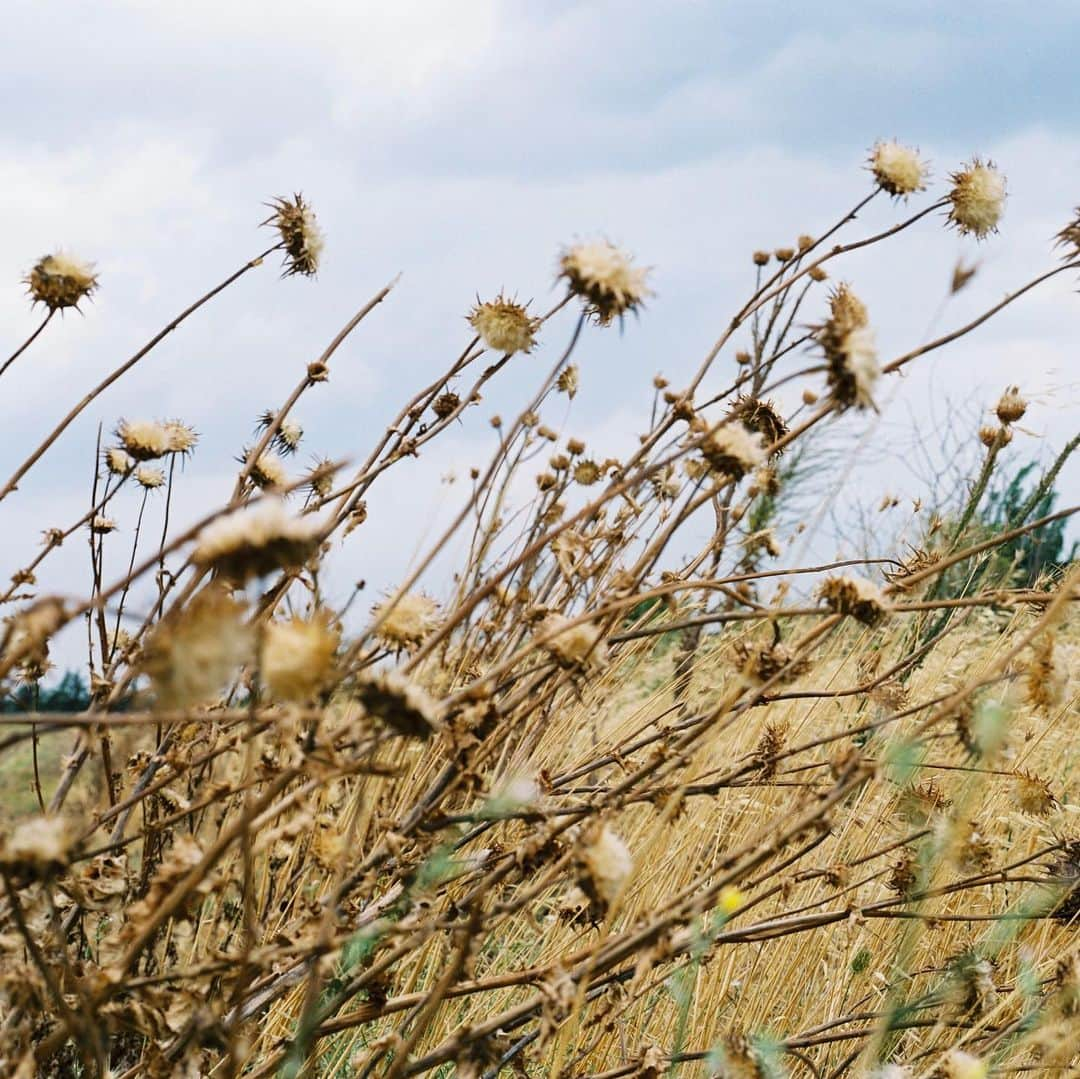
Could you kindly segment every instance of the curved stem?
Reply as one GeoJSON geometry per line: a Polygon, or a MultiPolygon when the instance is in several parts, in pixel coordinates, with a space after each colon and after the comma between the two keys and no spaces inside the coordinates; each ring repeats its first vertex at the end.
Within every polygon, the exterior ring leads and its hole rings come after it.
{"type": "Polygon", "coordinates": [[[36,339],[40,335],[51,320],[56,310],[51,308],[42,322],[38,327],[27,339],[4,363],[0,368],[0,376],[2,376],[11,365],[36,339]]]}

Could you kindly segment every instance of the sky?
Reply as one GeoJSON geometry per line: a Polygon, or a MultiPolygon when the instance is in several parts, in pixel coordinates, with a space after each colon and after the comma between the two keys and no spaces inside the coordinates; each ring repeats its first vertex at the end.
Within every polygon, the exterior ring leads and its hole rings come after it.
{"type": "MultiPolygon", "coordinates": [[[[247,275],[170,337],[73,424],[0,511],[0,559],[11,571],[33,557],[41,529],[70,524],[87,508],[98,424],[108,433],[121,417],[182,417],[203,435],[177,489],[178,522],[229,496],[239,454],[261,410],[277,406],[347,318],[400,272],[400,283],[335,356],[331,381],[305,396],[296,414],[307,434],[299,459],[355,456],[370,445],[406,397],[450,363],[471,336],[463,315],[502,288],[542,310],[558,299],[553,273],[560,248],[578,239],[607,236],[652,268],[653,300],[623,331],[589,328],[576,352],[583,388],[570,409],[544,418],[606,456],[628,451],[647,421],[653,374],[686,381],[749,291],[752,254],[828,228],[871,189],[866,152],[881,137],[917,145],[933,166],[932,188],[905,206],[879,197],[844,236],[872,233],[944,194],[950,173],[975,153],[993,159],[1007,176],[1010,196],[999,234],[980,244],[949,231],[935,214],[888,246],[849,257],[836,271],[867,301],[883,361],[965,321],[1054,263],[1052,239],[1080,201],[1080,84],[1074,75],[1080,11],[1073,2],[952,4],[621,2],[429,2],[188,0],[184,4],[7,0],[0,54],[0,98],[10,104],[0,135],[0,324],[11,350],[38,325],[20,280],[40,255],[61,246],[97,263],[101,287],[84,312],[57,319],[0,382],[0,464],[5,478],[75,400],[192,301],[273,241],[259,226],[271,197],[302,191],[317,212],[328,242],[317,279],[282,278],[270,263],[247,275]],[[945,302],[956,261],[980,265],[973,283],[945,302]]],[[[1080,376],[1077,282],[1062,276],[1015,304],[990,324],[881,387],[882,418],[850,413],[838,422],[857,447],[827,497],[831,508],[855,505],[869,491],[932,498],[935,475],[911,456],[912,443],[986,410],[1014,382],[1033,402],[1010,449],[1015,462],[1050,459],[1079,426],[1080,376]]],[[[505,379],[434,452],[389,477],[370,505],[382,527],[356,530],[331,564],[340,595],[362,576],[374,590],[399,580],[465,489],[446,480],[486,460],[493,447],[489,416],[519,407],[570,336],[574,317],[568,310],[546,326],[540,349],[508,366],[505,379]]],[[[86,584],[87,546],[74,536],[39,573],[41,590],[80,595],[86,584]]],[[[881,534],[914,536],[919,526],[908,502],[881,519],[881,534]]],[[[129,544],[139,500],[134,491],[114,507],[122,538],[129,544]]],[[[1063,470],[1060,505],[1080,502],[1080,461],[1063,470]]],[[[120,575],[128,553],[122,541],[111,554],[106,576],[120,575]]]]}

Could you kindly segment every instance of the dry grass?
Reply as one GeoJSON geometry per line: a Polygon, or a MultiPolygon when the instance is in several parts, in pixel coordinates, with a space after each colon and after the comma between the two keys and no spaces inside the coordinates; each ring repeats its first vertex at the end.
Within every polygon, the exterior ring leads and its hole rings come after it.
{"type": "MultiPolygon", "coordinates": [[[[605,460],[543,422],[575,388],[581,335],[638,313],[648,296],[645,270],[603,241],[568,249],[558,264],[567,295],[542,317],[501,296],[468,314],[477,336],[401,409],[350,475],[330,460],[294,477],[295,404],[330,379],[334,353],[391,292],[383,288],[303,371],[283,406],[262,416],[229,499],[187,527],[168,520],[178,459],[196,449],[188,426],[127,418],[104,447],[88,511],[10,578],[0,674],[13,697],[46,676],[49,641],[67,625],[86,628],[93,701],[84,712],[5,715],[0,768],[32,786],[33,802],[7,799],[0,851],[0,1057],[6,1074],[124,1076],[758,1076],[981,1076],[1021,1069],[1062,1075],[1080,1059],[1080,955],[1072,945],[1080,854],[1070,798],[1077,706],[1068,671],[1080,645],[1077,568],[1022,581],[1006,545],[1073,511],[1033,519],[1075,438],[1005,528],[988,536],[978,513],[1026,404],[1016,390],[1003,395],[966,502],[926,526],[923,549],[877,562],[792,565],[772,533],[793,447],[827,422],[860,423],[884,380],[974,329],[1043,280],[1080,267],[1075,223],[1061,232],[1066,256],[973,321],[884,364],[876,356],[868,313],[851,286],[824,283],[846,253],[932,223],[934,210],[981,239],[995,229],[1004,189],[995,170],[976,161],[953,176],[950,193],[878,236],[840,241],[856,213],[774,255],[754,254],[755,286],[684,389],[655,380],[652,426],[626,460],[605,460]],[[366,517],[367,492],[474,408],[482,390],[536,347],[549,371],[512,417],[493,422],[497,447],[449,528],[366,619],[322,594],[320,567],[349,536],[382,526],[366,517]],[[84,596],[39,595],[37,579],[55,546],[78,531],[90,537],[90,579],[84,596]],[[111,514],[138,513],[125,575],[105,580],[103,546],[120,543],[111,514]],[[468,550],[444,587],[431,567],[456,548],[468,550]],[[796,387],[802,402],[781,412],[769,395],[796,387]],[[556,346],[560,312],[581,308],[556,346]]],[[[70,424],[170,330],[277,250],[289,275],[312,276],[323,244],[309,206],[297,195],[271,203],[280,241],[214,288],[109,375],[15,469],[0,498],[12,497],[70,424]]],[[[0,372],[28,351],[59,311],[97,289],[93,268],[68,257],[41,259],[27,279],[47,318],[0,372]]],[[[914,153],[886,143],[873,151],[874,196],[917,194],[926,174],[914,153]]]]}

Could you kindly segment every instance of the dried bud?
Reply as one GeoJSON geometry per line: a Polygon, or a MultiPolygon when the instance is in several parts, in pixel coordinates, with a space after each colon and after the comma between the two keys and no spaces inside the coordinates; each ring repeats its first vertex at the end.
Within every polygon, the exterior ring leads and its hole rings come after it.
{"type": "Polygon", "coordinates": [[[277,197],[267,204],[275,212],[262,224],[277,228],[285,251],[284,276],[296,275],[311,276],[316,274],[325,242],[314,213],[298,192],[292,199],[277,197]]]}

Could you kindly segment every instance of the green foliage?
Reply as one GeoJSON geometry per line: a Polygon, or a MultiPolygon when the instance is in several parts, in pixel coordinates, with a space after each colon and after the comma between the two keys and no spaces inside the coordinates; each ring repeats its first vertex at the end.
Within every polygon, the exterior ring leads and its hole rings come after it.
{"type": "Polygon", "coordinates": [[[0,713],[20,713],[30,711],[73,713],[81,712],[89,706],[91,698],[86,682],[78,672],[68,670],[58,684],[52,688],[24,685],[0,702],[0,713]]]}

